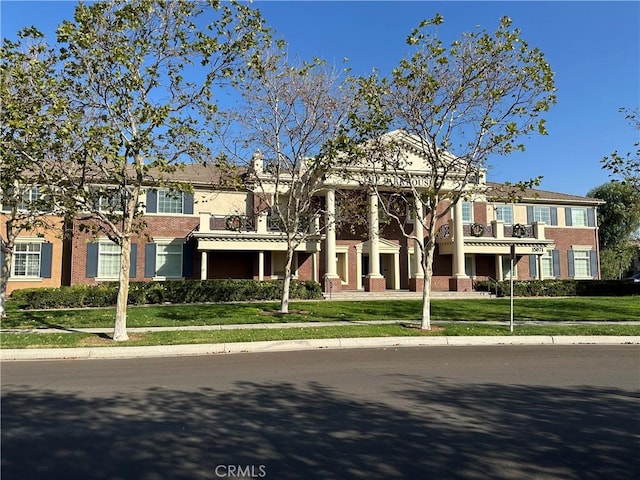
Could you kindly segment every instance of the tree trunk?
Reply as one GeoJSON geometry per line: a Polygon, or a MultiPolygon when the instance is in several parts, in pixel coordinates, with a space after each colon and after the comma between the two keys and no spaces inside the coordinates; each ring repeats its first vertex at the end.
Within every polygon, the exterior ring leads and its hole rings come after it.
{"type": "Polygon", "coordinates": [[[421,329],[431,330],[430,304],[431,294],[431,286],[433,271],[433,260],[435,248],[435,243],[429,241],[425,247],[425,250],[423,260],[424,276],[422,296],[422,308],[421,329]]]}
{"type": "Polygon", "coordinates": [[[115,323],[113,337],[113,341],[124,341],[128,340],[128,336],[126,327],[127,309],[129,285],[131,241],[130,237],[124,237],[122,241],[121,252],[121,262],[119,276],[119,287],[117,299],[115,323]]]}
{"type": "Polygon", "coordinates": [[[3,260],[1,272],[0,277],[0,320],[6,316],[6,294],[10,273],[10,269],[12,258],[13,250],[13,246],[8,243],[2,248],[3,260]]]}
{"type": "Polygon", "coordinates": [[[282,294],[281,301],[280,313],[286,314],[289,313],[289,293],[291,281],[292,273],[292,264],[294,252],[290,246],[287,252],[287,256],[284,275],[283,290],[282,294]]]}

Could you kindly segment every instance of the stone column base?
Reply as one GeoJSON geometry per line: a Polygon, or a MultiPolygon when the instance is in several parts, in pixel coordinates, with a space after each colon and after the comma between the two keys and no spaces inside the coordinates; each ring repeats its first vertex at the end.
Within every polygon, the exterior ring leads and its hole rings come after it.
{"type": "Polygon", "coordinates": [[[339,276],[332,277],[325,275],[324,280],[323,290],[325,294],[336,293],[341,291],[341,280],[339,276]]]}
{"type": "Polygon", "coordinates": [[[417,278],[413,277],[409,279],[409,289],[410,291],[421,292],[423,291],[424,282],[424,278],[422,277],[417,278]]]}
{"type": "Polygon", "coordinates": [[[449,291],[462,292],[467,291],[469,292],[473,290],[473,282],[471,278],[467,277],[451,277],[449,280],[449,291]]]}
{"type": "Polygon", "coordinates": [[[384,292],[386,289],[386,279],[382,276],[366,276],[364,282],[364,287],[365,291],[370,292],[384,292]]]}

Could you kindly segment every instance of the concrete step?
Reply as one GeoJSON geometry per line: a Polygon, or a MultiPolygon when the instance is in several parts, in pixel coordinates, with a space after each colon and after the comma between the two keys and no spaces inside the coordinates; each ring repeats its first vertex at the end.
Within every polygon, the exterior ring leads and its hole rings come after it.
{"type": "MultiPolygon", "coordinates": [[[[389,290],[382,292],[376,292],[354,291],[343,291],[324,294],[324,298],[328,300],[340,300],[361,301],[374,300],[397,299],[422,299],[422,292],[417,292],[405,290],[389,290]]],[[[474,291],[468,292],[432,291],[431,298],[442,299],[457,299],[480,298],[494,298],[487,292],[478,292],[474,291]]]]}

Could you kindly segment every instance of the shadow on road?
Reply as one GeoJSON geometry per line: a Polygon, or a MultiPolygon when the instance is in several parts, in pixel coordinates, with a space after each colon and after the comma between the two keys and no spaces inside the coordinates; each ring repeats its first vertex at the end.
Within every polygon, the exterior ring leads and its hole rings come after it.
{"type": "Polygon", "coordinates": [[[396,408],[380,401],[365,402],[310,382],[303,389],[286,383],[239,383],[229,392],[205,388],[190,392],[156,388],[125,396],[101,397],[85,392],[64,394],[7,387],[2,392],[2,479],[161,479],[232,478],[226,465],[254,466],[253,470],[243,470],[244,478],[301,479],[398,479],[515,478],[612,479],[639,478],[637,400],[625,391],[595,388],[568,389],[480,384],[468,389],[439,380],[424,380],[409,377],[397,379],[402,388],[392,393],[397,399],[396,408]]]}

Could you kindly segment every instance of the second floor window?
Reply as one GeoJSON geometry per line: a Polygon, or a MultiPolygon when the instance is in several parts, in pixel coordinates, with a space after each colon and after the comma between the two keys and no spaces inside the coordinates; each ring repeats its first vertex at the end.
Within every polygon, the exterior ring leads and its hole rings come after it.
{"type": "Polygon", "coordinates": [[[571,211],[571,225],[573,226],[584,227],[588,225],[588,221],[587,210],[586,208],[571,208],[570,213],[571,211]]]}
{"type": "Polygon", "coordinates": [[[513,209],[512,205],[499,205],[495,207],[496,216],[496,220],[502,221],[508,225],[513,225],[513,209]]]}
{"type": "Polygon", "coordinates": [[[183,196],[181,192],[175,192],[168,190],[158,190],[158,213],[183,213],[183,196]]]}
{"type": "Polygon", "coordinates": [[[21,196],[21,200],[18,206],[18,210],[28,210],[31,203],[35,202],[43,197],[43,195],[38,186],[32,186],[24,191],[21,196]]]}
{"type": "Polygon", "coordinates": [[[472,210],[472,203],[470,202],[462,202],[462,215],[463,223],[472,223],[473,219],[472,210]]]}
{"type": "Polygon", "coordinates": [[[552,224],[551,223],[551,214],[550,207],[534,206],[533,209],[533,222],[544,222],[548,225],[552,224]]]}

